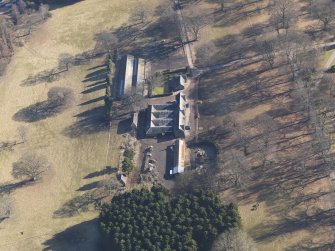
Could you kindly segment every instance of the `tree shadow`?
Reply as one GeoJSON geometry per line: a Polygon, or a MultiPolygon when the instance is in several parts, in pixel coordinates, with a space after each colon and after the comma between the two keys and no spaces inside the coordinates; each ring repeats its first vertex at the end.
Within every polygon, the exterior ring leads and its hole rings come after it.
{"type": "Polygon", "coordinates": [[[28,180],[22,180],[24,181],[15,182],[17,183],[0,184],[0,194],[8,194],[16,190],[17,189],[24,187],[28,185],[30,185],[35,184],[32,181],[28,180]]]}
{"type": "MultiPolygon", "coordinates": [[[[255,8],[251,8],[246,4],[241,4],[241,2],[239,2],[233,4],[227,8],[226,6],[225,11],[216,11],[214,14],[215,22],[215,26],[218,27],[225,27],[233,25],[241,21],[246,19],[246,17],[252,16],[261,13],[262,10],[267,9],[267,6],[263,7],[257,6],[256,4],[255,8]],[[243,8],[247,6],[249,8],[243,8]]],[[[253,5],[253,2],[249,3],[253,5]]]]}
{"type": "Polygon", "coordinates": [[[86,75],[84,80],[81,82],[91,82],[100,80],[105,79],[106,79],[106,75],[108,72],[108,71],[105,66],[103,69],[99,69],[86,75]]]}
{"type": "Polygon", "coordinates": [[[83,185],[83,186],[76,190],[79,191],[86,191],[94,189],[98,187],[99,183],[99,181],[94,181],[96,182],[92,182],[88,184],[83,185]]]}
{"type": "Polygon", "coordinates": [[[54,218],[63,218],[72,217],[81,213],[81,212],[85,212],[92,211],[96,210],[96,207],[99,202],[104,196],[102,196],[100,192],[97,190],[89,190],[82,195],[77,196],[71,199],[61,206],[61,208],[55,211],[53,215],[54,218]]]}
{"type": "Polygon", "coordinates": [[[79,224],[70,227],[59,233],[55,234],[52,238],[48,240],[43,243],[45,246],[44,251],[50,250],[57,251],[79,251],[77,250],[84,251],[101,251],[105,250],[102,244],[101,236],[99,228],[99,223],[97,218],[92,220],[83,222],[79,224]]]}
{"type": "Polygon", "coordinates": [[[101,97],[95,98],[84,102],[79,105],[82,106],[92,104],[96,102],[103,101],[105,97],[103,96],[101,97]]]}
{"type": "Polygon", "coordinates": [[[117,168],[113,168],[109,166],[106,166],[105,168],[99,171],[93,172],[85,176],[84,179],[88,179],[93,178],[100,176],[106,175],[107,174],[111,174],[117,172],[117,168]]]}
{"type": "Polygon", "coordinates": [[[310,216],[303,213],[296,217],[291,219],[285,219],[281,222],[272,226],[267,232],[263,230],[268,228],[268,224],[260,224],[253,228],[252,232],[255,236],[256,241],[262,241],[266,240],[269,241],[273,240],[277,236],[281,235],[295,232],[303,229],[314,228],[319,225],[324,227],[327,226],[334,226],[335,222],[335,209],[331,209],[329,210],[323,211],[314,215],[310,216]]]}
{"type": "Polygon", "coordinates": [[[53,104],[48,101],[43,101],[22,109],[16,113],[12,118],[16,121],[29,122],[29,123],[38,121],[46,119],[50,117],[56,116],[60,111],[58,110],[58,106],[53,104]]]}
{"type": "Polygon", "coordinates": [[[106,110],[105,106],[100,106],[81,113],[75,116],[79,119],[72,125],[67,127],[63,130],[63,134],[68,137],[73,138],[79,137],[81,136],[93,134],[108,130],[109,126],[109,123],[106,117],[106,110]]]}
{"type": "MultiPolygon", "coordinates": [[[[68,71],[72,66],[76,66],[88,64],[90,60],[98,58],[105,54],[106,50],[101,49],[99,50],[95,49],[93,50],[84,52],[79,54],[73,55],[61,55],[58,59],[58,66],[52,69],[42,71],[34,75],[31,75],[27,78],[22,81],[21,86],[32,86],[37,85],[43,83],[50,83],[59,80],[60,76],[68,71]]],[[[97,71],[102,76],[102,72],[107,70],[106,69],[98,69],[100,66],[98,66],[95,68],[93,67],[88,70],[97,69],[97,71]]],[[[90,77],[88,79],[83,82],[90,81],[94,81],[94,76],[90,77]],[[89,79],[92,78],[92,80],[89,79]]],[[[96,73],[91,73],[94,74],[96,73]]]]}
{"type": "Polygon", "coordinates": [[[92,87],[81,92],[83,94],[93,93],[94,92],[105,89],[106,87],[106,85],[104,84],[98,84],[100,85],[96,85],[92,87]]]}
{"type": "Polygon", "coordinates": [[[106,83],[106,80],[100,80],[102,81],[97,81],[93,83],[86,86],[87,87],[91,87],[106,83]]]}
{"type": "Polygon", "coordinates": [[[60,74],[66,71],[67,70],[60,70],[57,68],[55,69],[47,70],[40,72],[35,75],[27,76],[29,77],[24,80],[23,79],[21,86],[32,86],[43,83],[50,83],[58,80],[60,76],[60,74]]]}
{"type": "Polygon", "coordinates": [[[139,112],[138,119],[138,124],[136,132],[136,136],[137,140],[144,139],[146,138],[147,120],[147,110],[142,110],[139,112]]]}
{"type": "Polygon", "coordinates": [[[68,108],[72,106],[74,102],[74,95],[72,89],[58,87],[54,87],[49,90],[48,95],[48,99],[45,101],[39,102],[22,109],[13,115],[13,120],[18,121],[28,122],[30,123],[46,119],[50,117],[53,117],[63,112],[68,108]]]}
{"type": "Polygon", "coordinates": [[[106,67],[106,64],[103,63],[103,64],[92,67],[86,70],[89,70],[87,71],[94,70],[98,69],[102,67],[106,67]]]}
{"type": "Polygon", "coordinates": [[[297,251],[295,250],[304,251],[331,251],[335,250],[335,242],[331,243],[316,243],[308,239],[304,239],[304,240],[300,242],[285,249],[287,251],[297,251]]]}
{"type": "Polygon", "coordinates": [[[164,61],[172,61],[168,64],[172,64],[175,66],[181,59],[184,67],[186,63],[185,57],[178,58],[176,54],[181,54],[179,49],[181,49],[182,45],[180,38],[179,28],[175,20],[173,15],[163,13],[167,10],[161,10],[157,8],[155,16],[157,17],[155,20],[142,23],[137,23],[130,25],[124,25],[115,30],[108,31],[97,34],[95,38],[96,42],[96,49],[100,50],[104,48],[110,51],[117,49],[122,53],[129,53],[153,61],[157,60],[164,61]],[[169,57],[173,57],[173,59],[169,59],[169,57]]]}
{"type": "Polygon", "coordinates": [[[180,0],[180,5],[179,3],[180,8],[183,8],[187,6],[188,5],[193,5],[197,4],[202,0],[180,0]]]}
{"type": "Polygon", "coordinates": [[[243,33],[243,36],[247,38],[252,38],[256,36],[260,36],[260,35],[264,34],[265,29],[269,26],[262,23],[258,23],[244,29],[242,33],[243,33]]]}

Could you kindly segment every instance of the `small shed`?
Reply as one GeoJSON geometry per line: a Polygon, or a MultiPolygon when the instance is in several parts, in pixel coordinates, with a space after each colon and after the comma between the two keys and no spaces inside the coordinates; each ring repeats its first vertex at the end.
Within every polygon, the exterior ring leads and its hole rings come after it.
{"type": "Polygon", "coordinates": [[[128,179],[126,175],[122,174],[120,174],[119,178],[121,183],[122,183],[123,186],[126,186],[127,184],[127,179],[128,179]]]}
{"type": "Polygon", "coordinates": [[[138,119],[139,113],[137,112],[135,113],[133,113],[132,116],[131,129],[133,130],[137,130],[138,124],[138,119]]]}

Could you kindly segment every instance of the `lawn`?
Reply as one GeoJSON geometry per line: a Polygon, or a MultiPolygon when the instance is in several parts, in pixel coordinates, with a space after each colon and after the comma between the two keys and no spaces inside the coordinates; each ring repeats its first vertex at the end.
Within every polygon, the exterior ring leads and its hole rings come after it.
{"type": "Polygon", "coordinates": [[[152,93],[152,97],[168,94],[170,92],[168,83],[165,83],[164,86],[157,86],[153,88],[152,93]]]}
{"type": "MultiPolygon", "coordinates": [[[[335,52],[335,49],[330,50],[325,52],[324,53],[322,56],[320,64],[322,66],[324,66],[327,62],[332,54],[333,53],[335,52]]],[[[334,65],[335,65],[335,61],[333,61],[331,66],[334,65]]]]}
{"type": "Polygon", "coordinates": [[[156,78],[154,86],[152,90],[151,96],[154,97],[164,95],[166,95],[170,93],[169,75],[161,72],[157,72],[159,73],[156,73],[156,78]]]}
{"type": "Polygon", "coordinates": [[[116,166],[118,160],[119,146],[124,137],[117,134],[117,128],[113,126],[110,131],[110,148],[107,154],[109,130],[104,123],[104,105],[103,98],[105,94],[104,84],[105,76],[104,58],[99,58],[91,61],[87,64],[73,67],[57,80],[51,83],[41,83],[30,86],[23,86],[22,82],[30,76],[45,70],[50,70],[58,65],[58,59],[61,54],[68,53],[72,55],[93,49],[95,34],[110,28],[115,28],[126,22],[131,12],[139,5],[154,8],[158,1],[126,1],[87,0],[52,11],[52,17],[35,32],[24,46],[17,49],[5,75],[0,79],[0,140],[17,140],[17,127],[24,126],[28,131],[28,138],[27,143],[18,145],[13,151],[0,153],[0,183],[14,182],[11,172],[12,165],[23,153],[35,151],[46,156],[53,166],[52,171],[40,182],[32,186],[20,188],[10,194],[14,203],[13,216],[1,225],[0,244],[0,250],[41,250],[47,246],[53,250],[83,250],[78,245],[82,245],[90,250],[100,250],[94,246],[98,231],[86,231],[89,226],[95,227],[91,220],[97,216],[97,211],[79,212],[72,217],[54,217],[56,211],[62,208],[64,204],[89,192],[104,175],[97,175],[87,179],[88,174],[97,173],[107,166],[116,166]],[[68,109],[62,114],[32,123],[16,121],[12,117],[21,109],[46,99],[48,90],[56,86],[71,88],[75,95],[75,105],[68,109]],[[66,228],[73,229],[81,234],[76,237],[81,241],[74,241],[70,238],[60,238],[61,241],[48,241],[60,235],[66,228]]]}
{"type": "Polygon", "coordinates": [[[163,87],[154,87],[152,92],[152,96],[157,96],[162,95],[166,92],[164,92],[165,88],[163,87]]]}

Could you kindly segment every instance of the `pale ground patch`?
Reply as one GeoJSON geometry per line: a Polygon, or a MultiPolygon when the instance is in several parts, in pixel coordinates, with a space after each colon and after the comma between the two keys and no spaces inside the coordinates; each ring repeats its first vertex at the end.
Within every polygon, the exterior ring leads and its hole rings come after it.
{"type": "MultiPolygon", "coordinates": [[[[67,228],[96,217],[98,212],[80,213],[77,217],[54,219],[52,214],[69,200],[84,193],[76,190],[86,184],[96,181],[100,178],[84,179],[86,175],[103,169],[107,165],[116,166],[118,158],[118,149],[122,138],[116,132],[116,128],[112,127],[110,155],[106,164],[106,153],[108,134],[107,130],[94,131],[94,124],[89,134],[83,134],[72,138],[65,135],[63,130],[71,126],[78,130],[86,131],[78,121],[93,114],[84,114],[99,108],[100,113],[104,103],[101,98],[105,93],[103,86],[86,93],[81,92],[93,88],[88,85],[97,86],[96,80],[82,82],[88,74],[93,73],[102,68],[103,59],[92,60],[88,65],[73,67],[58,80],[52,83],[44,83],[33,86],[21,86],[23,80],[29,76],[57,66],[59,54],[65,53],[76,54],[92,49],[95,43],[94,38],[95,34],[111,28],[117,27],[126,22],[131,12],[139,5],[154,8],[159,2],[155,0],[143,1],[121,1],[87,0],[52,11],[53,16],[34,33],[24,47],[18,48],[5,76],[0,81],[0,140],[18,140],[17,128],[22,125],[29,130],[27,143],[16,146],[13,152],[5,152],[0,155],[0,183],[13,181],[11,174],[12,163],[18,159],[22,153],[33,150],[48,157],[49,161],[53,164],[53,170],[40,183],[14,191],[11,195],[14,201],[13,217],[2,225],[0,229],[0,250],[42,250],[44,242],[52,238],[54,234],[62,232],[67,228]],[[67,87],[73,89],[75,96],[75,105],[59,115],[33,123],[16,122],[12,119],[13,115],[21,109],[38,102],[46,100],[48,90],[53,86],[67,87]],[[99,100],[83,105],[79,104],[98,99],[99,100]],[[84,113],[81,117],[74,117],[80,113],[84,113]]],[[[92,235],[93,242],[97,237],[92,235]]],[[[85,241],[90,244],[90,239],[85,241]]]]}
{"type": "Polygon", "coordinates": [[[333,66],[334,64],[335,66],[335,61],[332,61],[328,62],[332,56],[333,54],[334,52],[335,54],[335,49],[331,49],[333,50],[325,51],[321,58],[320,66],[323,67],[328,64],[329,64],[329,67],[333,66]]]}

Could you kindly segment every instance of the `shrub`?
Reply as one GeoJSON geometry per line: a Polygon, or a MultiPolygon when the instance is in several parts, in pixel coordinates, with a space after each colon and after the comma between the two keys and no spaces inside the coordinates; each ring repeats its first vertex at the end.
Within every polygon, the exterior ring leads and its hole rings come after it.
{"type": "Polygon", "coordinates": [[[133,160],[135,155],[134,151],[127,149],[125,150],[123,155],[125,156],[123,157],[126,157],[132,160],[133,160]]]}
{"type": "Polygon", "coordinates": [[[125,172],[130,172],[134,169],[134,165],[132,159],[131,159],[127,157],[125,157],[122,163],[122,171],[125,172]]]}

